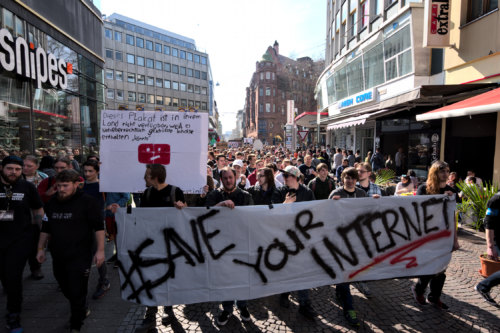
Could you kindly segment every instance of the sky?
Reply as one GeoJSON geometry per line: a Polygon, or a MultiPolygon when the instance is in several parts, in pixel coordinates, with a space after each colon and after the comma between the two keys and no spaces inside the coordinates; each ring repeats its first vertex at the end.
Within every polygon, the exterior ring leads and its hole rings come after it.
{"type": "Polygon", "coordinates": [[[304,56],[308,56],[315,60],[324,59],[325,55],[326,21],[326,0],[256,0],[250,1],[230,0],[100,0],[100,5],[96,2],[105,16],[117,13],[181,35],[194,39],[198,50],[208,53],[214,82],[220,84],[213,90],[224,132],[231,131],[236,125],[236,112],[244,108],[246,89],[250,82],[257,61],[260,61],[268,46],[272,46],[275,40],[279,42],[280,54],[295,59],[304,56]]]}

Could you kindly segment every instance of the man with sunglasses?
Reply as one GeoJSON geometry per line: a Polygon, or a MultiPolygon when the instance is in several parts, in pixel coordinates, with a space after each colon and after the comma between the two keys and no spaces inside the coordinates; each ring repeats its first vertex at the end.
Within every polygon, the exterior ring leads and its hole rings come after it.
{"type": "Polygon", "coordinates": [[[24,268],[32,250],[32,245],[35,241],[37,234],[31,224],[36,224],[39,229],[43,216],[43,204],[35,186],[22,178],[23,160],[16,156],[8,156],[3,159],[0,183],[0,278],[7,297],[7,310],[6,321],[9,332],[23,332],[20,322],[20,317],[22,298],[22,280],[24,268]]]}
{"type": "MultiPolygon", "coordinates": [[[[315,200],[314,193],[307,187],[299,183],[299,178],[301,174],[300,170],[294,166],[287,166],[284,170],[280,170],[283,174],[285,181],[285,185],[281,189],[284,199],[283,203],[290,203],[315,200]]],[[[309,290],[298,290],[299,311],[307,320],[314,320],[317,315],[311,305],[309,297],[309,290]]],[[[285,308],[289,308],[290,304],[289,297],[289,293],[284,293],[280,295],[280,305],[285,308]]]]}

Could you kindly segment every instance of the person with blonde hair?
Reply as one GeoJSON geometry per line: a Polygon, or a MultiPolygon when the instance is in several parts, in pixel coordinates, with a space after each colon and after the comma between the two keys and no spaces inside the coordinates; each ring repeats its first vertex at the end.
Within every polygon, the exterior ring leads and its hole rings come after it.
{"type": "MultiPolygon", "coordinates": [[[[445,310],[450,308],[440,300],[440,298],[445,281],[446,278],[445,271],[441,272],[433,275],[420,276],[417,283],[411,289],[416,302],[421,305],[426,305],[428,302],[432,304],[437,308],[445,310]],[[430,285],[430,291],[426,300],[424,294],[428,285],[430,285]]],[[[445,194],[452,197],[455,193],[447,183],[450,172],[448,164],[442,161],[436,161],[431,165],[426,183],[419,186],[417,191],[417,195],[428,195],[445,194]]],[[[455,233],[455,237],[453,251],[459,248],[456,232],[455,233]]]]}

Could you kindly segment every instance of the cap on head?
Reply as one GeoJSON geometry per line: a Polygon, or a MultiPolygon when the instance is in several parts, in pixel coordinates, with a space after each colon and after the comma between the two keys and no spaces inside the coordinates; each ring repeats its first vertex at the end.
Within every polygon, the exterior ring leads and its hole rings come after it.
{"type": "Polygon", "coordinates": [[[2,167],[4,167],[8,164],[17,164],[21,166],[22,167],[24,166],[24,162],[23,161],[20,157],[11,155],[6,157],[2,160],[2,167]]]}
{"type": "Polygon", "coordinates": [[[235,166],[243,167],[243,161],[241,160],[235,160],[232,164],[233,168],[235,166]]]}
{"type": "Polygon", "coordinates": [[[297,178],[299,178],[301,174],[300,170],[297,167],[290,165],[283,170],[279,170],[282,172],[287,173],[297,178]]]}

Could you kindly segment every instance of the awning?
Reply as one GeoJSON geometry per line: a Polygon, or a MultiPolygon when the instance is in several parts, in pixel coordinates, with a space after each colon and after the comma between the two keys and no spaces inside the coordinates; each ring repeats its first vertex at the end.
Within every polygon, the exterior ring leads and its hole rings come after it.
{"type": "Polygon", "coordinates": [[[416,120],[419,121],[431,120],[445,118],[455,117],[496,112],[500,111],[500,88],[498,88],[488,92],[475,96],[453,104],[416,116],[416,120]]]}
{"type": "Polygon", "coordinates": [[[332,123],[327,126],[327,130],[334,130],[343,128],[347,128],[352,126],[363,125],[369,116],[368,114],[366,114],[359,116],[355,117],[351,117],[343,120],[332,123]]]}
{"type": "Polygon", "coordinates": [[[384,109],[385,110],[380,110],[375,112],[369,113],[364,114],[359,116],[346,118],[336,122],[332,123],[327,126],[327,130],[334,130],[343,128],[347,128],[352,126],[356,126],[365,124],[366,120],[376,118],[378,114],[378,116],[386,115],[389,111],[384,109]]]}
{"type": "MultiPolygon", "coordinates": [[[[296,117],[295,120],[296,125],[304,127],[312,128],[318,126],[316,125],[311,123],[315,123],[317,119],[317,112],[303,112],[296,117]]],[[[320,113],[320,117],[323,117],[328,116],[328,112],[326,111],[320,113]]]]}

